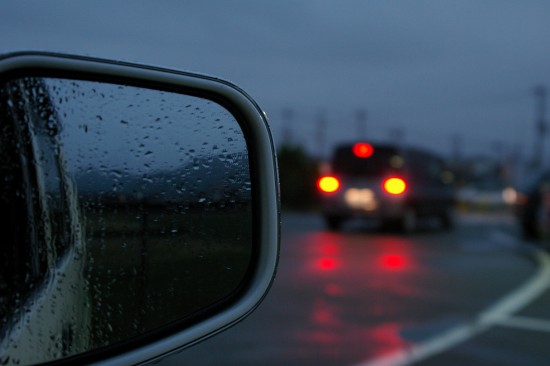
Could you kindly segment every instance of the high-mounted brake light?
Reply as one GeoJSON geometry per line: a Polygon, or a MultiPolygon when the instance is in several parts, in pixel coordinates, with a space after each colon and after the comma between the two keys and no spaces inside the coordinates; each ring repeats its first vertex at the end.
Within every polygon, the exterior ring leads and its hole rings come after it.
{"type": "Polygon", "coordinates": [[[320,178],[317,185],[320,190],[326,193],[331,193],[335,192],[339,189],[340,185],[340,183],[338,179],[332,176],[325,176],[320,178]]]}
{"type": "Polygon", "coordinates": [[[355,156],[359,157],[360,158],[367,158],[373,155],[374,151],[374,150],[373,146],[367,143],[361,142],[355,144],[352,149],[355,156]]]}
{"type": "Polygon", "coordinates": [[[387,179],[383,182],[383,187],[386,192],[393,195],[398,195],[402,194],[406,191],[407,187],[407,186],[406,182],[402,179],[400,178],[395,177],[387,179]]]}

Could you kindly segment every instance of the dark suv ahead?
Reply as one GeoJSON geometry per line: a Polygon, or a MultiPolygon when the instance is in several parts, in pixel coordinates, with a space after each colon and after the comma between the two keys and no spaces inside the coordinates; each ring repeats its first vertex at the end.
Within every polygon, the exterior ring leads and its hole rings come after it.
{"type": "Polygon", "coordinates": [[[336,231],[346,219],[357,217],[377,219],[383,224],[388,224],[405,232],[415,231],[419,217],[437,217],[444,228],[451,228],[453,224],[453,208],[454,204],[453,175],[446,167],[444,160],[436,154],[417,148],[403,147],[393,144],[372,144],[364,142],[337,146],[332,157],[330,175],[322,176],[317,183],[322,196],[322,211],[328,227],[336,231]]]}

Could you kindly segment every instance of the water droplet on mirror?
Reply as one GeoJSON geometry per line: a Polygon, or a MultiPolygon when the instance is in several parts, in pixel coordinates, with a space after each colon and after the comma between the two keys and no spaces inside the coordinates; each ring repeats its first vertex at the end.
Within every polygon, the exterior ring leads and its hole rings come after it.
{"type": "Polygon", "coordinates": [[[121,171],[117,170],[111,170],[111,174],[116,178],[120,178],[119,179],[123,177],[123,173],[121,171]]]}

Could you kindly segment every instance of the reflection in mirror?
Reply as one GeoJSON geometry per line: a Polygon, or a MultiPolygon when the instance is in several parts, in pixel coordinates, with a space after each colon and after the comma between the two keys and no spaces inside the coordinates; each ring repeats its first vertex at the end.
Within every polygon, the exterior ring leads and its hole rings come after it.
{"type": "Polygon", "coordinates": [[[0,264],[1,364],[45,362],[115,344],[190,317],[228,298],[238,290],[246,275],[252,253],[252,197],[246,142],[238,123],[229,111],[212,101],[187,95],[129,86],[74,80],[46,78],[23,78],[10,81],[0,88],[1,159],[0,200],[6,220],[1,221],[3,235],[0,264]]]}

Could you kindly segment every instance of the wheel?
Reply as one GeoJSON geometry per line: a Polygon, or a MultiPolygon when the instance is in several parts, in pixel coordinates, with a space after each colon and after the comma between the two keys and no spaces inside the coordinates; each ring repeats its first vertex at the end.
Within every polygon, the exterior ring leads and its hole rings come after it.
{"type": "Polygon", "coordinates": [[[325,223],[328,229],[332,231],[339,231],[341,228],[343,222],[343,218],[334,216],[325,216],[325,223]]]}
{"type": "Polygon", "coordinates": [[[538,241],[548,239],[549,235],[547,211],[548,209],[542,204],[540,204],[533,208],[529,212],[529,214],[523,216],[521,222],[521,226],[523,238],[529,241],[538,241]]]}
{"type": "Polygon", "coordinates": [[[521,232],[523,235],[523,239],[530,241],[537,240],[539,239],[539,234],[538,229],[539,225],[537,222],[538,218],[536,214],[522,217],[521,222],[521,232]]]}
{"type": "Polygon", "coordinates": [[[540,206],[536,213],[535,221],[535,225],[536,239],[543,241],[547,241],[550,237],[549,220],[549,211],[550,209],[544,201],[540,206]]]}
{"type": "Polygon", "coordinates": [[[453,229],[455,226],[455,222],[456,220],[454,212],[452,208],[449,208],[449,209],[442,213],[440,217],[441,227],[445,230],[449,231],[453,229]]]}
{"type": "Polygon", "coordinates": [[[418,226],[418,217],[415,209],[411,207],[405,209],[403,216],[399,219],[398,226],[399,230],[404,233],[408,234],[416,231],[418,226]]]}

